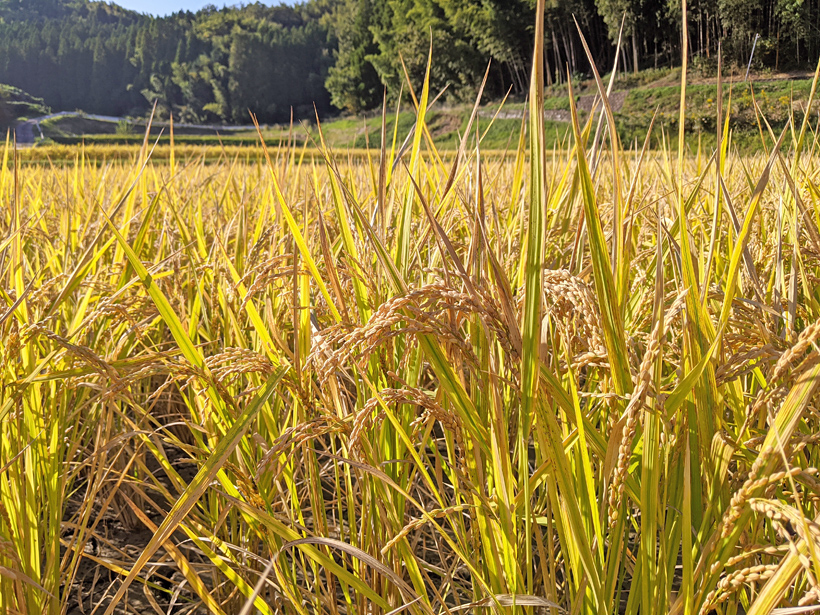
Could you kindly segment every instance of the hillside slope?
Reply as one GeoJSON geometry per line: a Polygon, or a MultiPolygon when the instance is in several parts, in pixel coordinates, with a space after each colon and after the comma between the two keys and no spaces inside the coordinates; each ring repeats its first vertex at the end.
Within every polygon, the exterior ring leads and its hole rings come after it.
{"type": "Polygon", "coordinates": [[[4,130],[15,124],[20,118],[37,116],[41,116],[50,113],[49,107],[45,105],[44,101],[18,88],[8,85],[0,84],[0,129],[4,130]]]}

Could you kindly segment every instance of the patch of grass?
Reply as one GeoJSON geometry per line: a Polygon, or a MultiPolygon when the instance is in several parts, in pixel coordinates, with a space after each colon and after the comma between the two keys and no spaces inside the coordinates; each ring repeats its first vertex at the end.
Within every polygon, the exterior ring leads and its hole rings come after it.
{"type": "Polygon", "coordinates": [[[113,122],[105,122],[94,120],[80,116],[64,116],[45,120],[40,123],[43,133],[46,138],[57,138],[70,136],[87,135],[98,135],[115,134],[117,129],[117,123],[113,122]]]}
{"type": "MultiPolygon", "coordinates": [[[[112,135],[117,138],[124,137],[138,139],[141,144],[147,126],[145,121],[124,119],[117,121],[102,120],[80,115],[66,115],[45,120],[40,124],[45,137],[55,139],[67,139],[79,137],[102,138],[107,135],[112,135]]],[[[218,134],[216,128],[204,127],[181,126],[177,124],[174,128],[175,135],[182,137],[191,136],[214,137],[218,134]]],[[[168,123],[154,122],[151,128],[151,135],[169,134],[170,128],[168,123]]],[[[239,137],[248,140],[256,137],[256,133],[252,130],[239,132],[235,131],[225,131],[225,137],[239,137]]],[[[265,135],[274,138],[285,138],[287,130],[279,128],[265,128],[265,135]]],[[[294,135],[299,136],[298,129],[294,135]]]]}

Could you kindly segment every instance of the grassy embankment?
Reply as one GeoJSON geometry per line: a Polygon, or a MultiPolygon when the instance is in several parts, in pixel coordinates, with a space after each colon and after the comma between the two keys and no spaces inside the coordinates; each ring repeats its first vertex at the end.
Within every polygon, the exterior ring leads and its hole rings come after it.
{"type": "MultiPolygon", "coordinates": [[[[762,75],[745,84],[735,75],[735,84],[723,83],[723,99],[728,102],[731,94],[730,125],[733,130],[733,145],[742,153],[753,153],[759,149],[762,134],[768,145],[772,144],[763,125],[758,123],[754,108],[755,101],[774,130],[781,130],[793,112],[800,118],[811,87],[811,78],[787,79],[762,75]]],[[[647,70],[639,74],[618,76],[613,87],[616,104],[613,112],[620,140],[628,146],[639,146],[643,141],[654,114],[658,112],[655,145],[661,140],[661,128],[671,134],[676,132],[680,97],[679,69],[669,70],[647,70]]],[[[129,125],[130,134],[118,134],[118,124],[74,117],[54,118],[43,123],[43,134],[54,144],[95,146],[136,145],[142,143],[145,123],[135,122],[129,125]]],[[[701,78],[687,87],[686,140],[690,152],[695,153],[698,147],[715,147],[717,86],[715,77],[701,78]]],[[[482,133],[484,150],[502,151],[516,147],[526,103],[485,104],[479,111],[487,134],[482,133]]],[[[322,126],[327,145],[335,149],[364,149],[368,146],[377,147],[380,137],[381,115],[372,117],[331,119],[322,126]]],[[[427,121],[431,136],[439,150],[457,149],[472,112],[471,106],[436,106],[430,110],[427,121]]],[[[566,86],[556,85],[546,89],[544,105],[546,111],[545,136],[547,149],[566,147],[572,139],[566,86]]],[[[205,130],[176,128],[175,139],[180,145],[226,147],[259,145],[254,131],[219,134],[205,130]]],[[[267,143],[272,146],[290,137],[300,143],[314,144],[319,134],[314,124],[295,125],[292,131],[286,127],[272,127],[263,131],[267,143]]],[[[387,128],[391,133],[397,123],[400,140],[407,135],[416,121],[413,111],[392,109],[387,118],[387,128]]],[[[577,84],[575,91],[581,121],[586,119],[596,95],[594,79],[577,84]]],[[[156,138],[162,132],[161,144],[169,144],[169,127],[155,127],[151,133],[156,138]]]]}

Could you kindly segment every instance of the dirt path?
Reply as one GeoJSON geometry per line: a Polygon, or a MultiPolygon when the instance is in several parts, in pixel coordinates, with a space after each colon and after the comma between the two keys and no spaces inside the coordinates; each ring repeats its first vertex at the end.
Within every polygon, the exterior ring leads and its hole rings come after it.
{"type": "MultiPolygon", "coordinates": [[[[52,119],[67,117],[81,117],[85,119],[101,122],[114,123],[125,121],[143,126],[144,122],[123,117],[81,113],[77,112],[60,112],[34,118],[18,123],[14,128],[18,145],[22,147],[29,147],[34,145],[37,138],[42,138],[43,134],[39,123],[52,119]]],[[[221,132],[240,132],[255,131],[255,127],[251,125],[240,126],[218,125],[203,125],[174,122],[174,128],[221,132]]],[[[159,127],[168,127],[170,123],[155,121],[152,126],[159,127]]]]}
{"type": "MultiPolygon", "coordinates": [[[[76,112],[68,112],[64,111],[31,119],[27,123],[31,123],[38,124],[46,120],[64,117],[79,117],[90,120],[112,123],[117,123],[122,121],[126,121],[132,124],[145,124],[144,120],[136,120],[123,117],[92,114],[76,112]]],[[[174,122],[175,128],[181,128],[203,130],[226,132],[251,131],[255,130],[254,125],[205,125],[174,122]]],[[[158,121],[154,121],[153,126],[168,126],[170,122],[158,121]]]]}
{"type": "MultiPolygon", "coordinates": [[[[544,119],[549,121],[564,122],[571,122],[571,115],[570,111],[563,109],[544,109],[544,119]]],[[[613,112],[619,112],[623,106],[629,90],[620,90],[612,92],[609,98],[613,112]]],[[[577,107],[580,111],[591,112],[597,95],[585,95],[578,98],[577,107]]],[[[497,113],[498,119],[522,119],[527,111],[520,109],[513,109],[511,110],[503,110],[497,113]]],[[[481,117],[492,117],[497,115],[491,111],[481,112],[481,117]]]]}

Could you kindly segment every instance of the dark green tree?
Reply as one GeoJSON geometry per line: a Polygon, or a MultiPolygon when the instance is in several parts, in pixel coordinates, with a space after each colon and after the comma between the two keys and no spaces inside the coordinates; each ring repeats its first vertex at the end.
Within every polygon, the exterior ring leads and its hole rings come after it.
{"type": "Polygon", "coordinates": [[[370,29],[374,11],[374,0],[341,0],[332,14],[332,32],[337,41],[337,48],[334,53],[335,64],[329,68],[326,85],[334,105],[353,112],[357,112],[377,106],[382,100],[383,85],[370,57],[378,53],[378,48],[370,29]]]}

